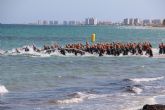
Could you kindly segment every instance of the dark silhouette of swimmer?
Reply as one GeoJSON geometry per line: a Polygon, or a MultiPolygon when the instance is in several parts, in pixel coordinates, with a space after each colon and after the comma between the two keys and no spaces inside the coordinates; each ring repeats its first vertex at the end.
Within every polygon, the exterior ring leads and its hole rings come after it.
{"type": "Polygon", "coordinates": [[[102,49],[100,49],[99,56],[103,56],[104,52],[104,50],[102,49]]]}
{"type": "Polygon", "coordinates": [[[163,43],[162,43],[160,44],[159,45],[159,54],[163,54],[163,43]]]}
{"type": "Polygon", "coordinates": [[[25,47],[25,52],[28,52],[29,50],[29,48],[27,47],[25,47]]]}
{"type": "Polygon", "coordinates": [[[149,57],[153,57],[153,53],[151,47],[148,47],[146,51],[146,56],[148,53],[149,57]]]}
{"type": "Polygon", "coordinates": [[[64,49],[61,49],[60,52],[62,55],[66,55],[66,53],[64,49]]]}

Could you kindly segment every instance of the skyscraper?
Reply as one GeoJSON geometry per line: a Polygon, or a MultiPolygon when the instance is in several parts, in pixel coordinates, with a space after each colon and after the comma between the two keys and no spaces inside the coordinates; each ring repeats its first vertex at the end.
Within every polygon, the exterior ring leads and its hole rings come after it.
{"type": "Polygon", "coordinates": [[[127,18],[126,17],[123,21],[124,26],[125,25],[129,25],[129,19],[127,18]]]}
{"type": "Polygon", "coordinates": [[[45,19],[43,22],[43,25],[48,25],[48,23],[45,19]]]}
{"type": "Polygon", "coordinates": [[[69,25],[76,25],[76,21],[72,20],[74,21],[69,21],[69,25]]]}
{"type": "Polygon", "coordinates": [[[160,19],[153,19],[152,22],[153,25],[161,25],[162,23],[160,19]]]}
{"type": "Polygon", "coordinates": [[[52,20],[50,22],[49,20],[49,25],[53,25],[54,24],[52,20]]]}
{"type": "Polygon", "coordinates": [[[58,25],[58,21],[54,21],[53,25],[54,23],[54,25],[58,25]]]}
{"type": "Polygon", "coordinates": [[[68,22],[67,21],[63,21],[63,25],[68,25],[68,22]]]}
{"type": "Polygon", "coordinates": [[[144,19],[143,21],[143,25],[150,25],[151,23],[152,22],[148,19],[144,19]]]}
{"type": "Polygon", "coordinates": [[[163,25],[165,26],[165,18],[163,21],[163,25]]]}
{"type": "Polygon", "coordinates": [[[85,25],[97,25],[97,19],[92,17],[93,18],[86,18],[85,21],[85,25]]]}
{"type": "Polygon", "coordinates": [[[134,25],[134,20],[135,19],[131,18],[129,20],[129,25],[134,25]]]}
{"type": "Polygon", "coordinates": [[[85,21],[85,25],[89,25],[89,18],[86,18],[85,21]]]}
{"type": "Polygon", "coordinates": [[[140,25],[140,20],[137,18],[135,18],[134,21],[134,25],[140,25]]]}

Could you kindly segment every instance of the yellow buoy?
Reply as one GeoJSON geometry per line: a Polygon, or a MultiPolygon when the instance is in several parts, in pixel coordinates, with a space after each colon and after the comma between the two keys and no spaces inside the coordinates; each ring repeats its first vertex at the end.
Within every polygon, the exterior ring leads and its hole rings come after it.
{"type": "Polygon", "coordinates": [[[96,36],[94,32],[91,36],[91,42],[94,43],[95,41],[96,36]]]}

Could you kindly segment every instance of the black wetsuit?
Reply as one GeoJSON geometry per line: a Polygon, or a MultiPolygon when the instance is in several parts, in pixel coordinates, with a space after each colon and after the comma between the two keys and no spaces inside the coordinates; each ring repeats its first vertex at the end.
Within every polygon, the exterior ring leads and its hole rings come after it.
{"type": "Polygon", "coordinates": [[[163,47],[161,46],[159,46],[159,54],[163,54],[163,47]]]}
{"type": "Polygon", "coordinates": [[[61,49],[60,52],[61,54],[66,55],[66,53],[64,49],[61,49]]]}
{"type": "Polygon", "coordinates": [[[30,50],[26,47],[25,50],[26,52],[30,50]]]}
{"type": "Polygon", "coordinates": [[[153,53],[151,49],[149,49],[149,57],[153,57],[153,53]]]}
{"type": "Polygon", "coordinates": [[[102,48],[99,53],[99,56],[103,56],[104,51],[103,50],[102,48]]]}

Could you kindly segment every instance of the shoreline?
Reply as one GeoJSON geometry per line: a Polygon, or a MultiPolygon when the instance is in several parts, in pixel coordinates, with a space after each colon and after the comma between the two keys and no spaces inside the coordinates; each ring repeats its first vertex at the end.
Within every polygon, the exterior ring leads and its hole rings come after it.
{"type": "Polygon", "coordinates": [[[13,23],[5,24],[1,23],[0,26],[3,25],[21,25],[34,26],[67,26],[65,27],[72,26],[78,27],[81,26],[97,26],[95,27],[100,26],[122,26],[135,27],[142,27],[155,28],[165,28],[165,25],[121,25],[123,24],[119,25],[114,24],[104,25],[99,25],[101,24],[95,25],[83,25],[85,24],[77,25],[66,25],[60,24],[56,25],[44,24],[23,24],[19,23],[21,24],[13,23]]]}

